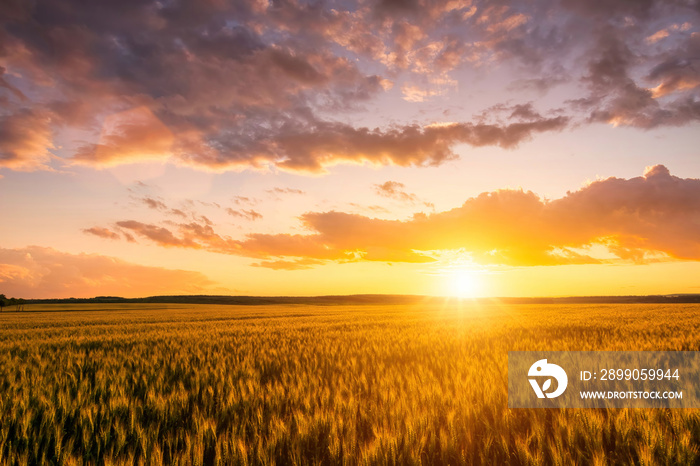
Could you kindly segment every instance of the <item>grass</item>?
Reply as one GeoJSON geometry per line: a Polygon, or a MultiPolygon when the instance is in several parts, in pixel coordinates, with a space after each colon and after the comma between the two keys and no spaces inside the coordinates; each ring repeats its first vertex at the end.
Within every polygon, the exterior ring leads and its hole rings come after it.
{"type": "Polygon", "coordinates": [[[696,410],[584,409],[532,410],[507,408],[507,351],[512,350],[700,350],[700,305],[619,304],[607,305],[507,305],[451,302],[407,306],[306,306],[302,305],[240,306],[137,304],[66,305],[27,305],[25,313],[0,313],[0,464],[173,464],[179,465],[248,464],[338,464],[700,464],[700,415],[696,410]]]}

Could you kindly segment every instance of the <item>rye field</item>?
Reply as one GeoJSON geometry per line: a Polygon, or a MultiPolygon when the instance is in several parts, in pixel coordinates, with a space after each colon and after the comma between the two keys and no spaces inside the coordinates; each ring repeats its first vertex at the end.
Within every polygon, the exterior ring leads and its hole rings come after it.
{"type": "Polygon", "coordinates": [[[700,413],[694,410],[586,409],[507,409],[507,352],[517,350],[700,350],[700,304],[510,305],[455,300],[412,305],[315,306],[303,305],[243,306],[139,304],[103,305],[27,305],[24,312],[0,313],[0,465],[292,465],[627,464],[700,464],[700,413]]]}

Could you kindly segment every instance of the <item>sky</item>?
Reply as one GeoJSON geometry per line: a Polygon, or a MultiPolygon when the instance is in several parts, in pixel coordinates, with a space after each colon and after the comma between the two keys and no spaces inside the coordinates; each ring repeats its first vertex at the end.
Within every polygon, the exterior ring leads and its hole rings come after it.
{"type": "Polygon", "coordinates": [[[116,296],[132,297],[171,294],[305,295],[380,293],[473,297],[673,294],[700,292],[700,3],[696,0],[540,0],[536,1],[404,0],[313,1],[293,0],[140,0],[84,2],[77,0],[11,0],[0,5],[0,294],[24,298],[116,296]]]}

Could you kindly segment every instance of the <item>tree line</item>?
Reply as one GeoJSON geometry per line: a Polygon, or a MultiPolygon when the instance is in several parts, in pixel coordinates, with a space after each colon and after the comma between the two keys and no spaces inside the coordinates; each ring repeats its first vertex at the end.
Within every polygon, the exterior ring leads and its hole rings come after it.
{"type": "Polygon", "coordinates": [[[5,307],[10,307],[15,306],[15,311],[20,311],[24,310],[24,306],[26,301],[22,298],[15,298],[13,297],[8,299],[4,294],[0,294],[0,312],[4,310],[5,307]]]}

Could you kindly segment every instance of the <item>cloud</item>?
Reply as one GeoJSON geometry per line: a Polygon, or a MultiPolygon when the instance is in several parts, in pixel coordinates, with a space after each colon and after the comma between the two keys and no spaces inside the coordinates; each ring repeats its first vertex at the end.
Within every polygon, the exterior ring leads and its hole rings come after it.
{"type": "Polygon", "coordinates": [[[93,235],[101,238],[115,240],[121,239],[122,237],[129,242],[135,242],[135,238],[127,232],[123,231],[118,228],[112,229],[101,227],[93,227],[91,228],[83,229],[82,232],[86,234],[93,235]]]}
{"type": "Polygon", "coordinates": [[[311,244],[323,245],[326,258],[333,251],[365,260],[413,262],[429,259],[431,253],[421,254],[416,251],[461,250],[469,252],[477,262],[488,264],[525,265],[547,265],[601,262],[600,258],[584,252],[595,245],[606,246],[616,257],[640,261],[661,255],[677,259],[700,260],[700,228],[696,222],[700,212],[700,180],[678,178],[670,175],[664,166],[649,168],[643,177],[626,180],[611,178],[595,182],[560,199],[546,202],[531,192],[516,190],[505,190],[482,194],[465,202],[463,206],[449,211],[426,215],[418,214],[408,221],[380,220],[342,212],[309,213],[302,217],[303,223],[313,234],[282,247],[284,240],[293,237],[281,235],[259,235],[239,244],[245,249],[277,256],[302,256],[322,259],[320,255],[310,253],[311,244]]]}
{"type": "Polygon", "coordinates": [[[633,51],[618,36],[613,30],[609,29],[600,39],[594,56],[588,64],[589,74],[585,78],[591,90],[591,94],[584,104],[593,108],[590,120],[611,123],[615,125],[653,126],[652,120],[658,109],[658,103],[654,100],[650,91],[644,88],[639,87],[629,75],[628,70],[634,59],[633,51]]]}
{"type": "MultiPolygon", "coordinates": [[[[172,208],[174,209],[169,209],[168,212],[169,213],[172,215],[178,216],[186,219],[187,215],[183,210],[172,208]]],[[[207,218],[205,217],[204,217],[202,218],[207,218]]]]}
{"type": "Polygon", "coordinates": [[[508,87],[508,90],[515,91],[519,91],[523,90],[528,91],[535,91],[540,94],[544,94],[553,87],[566,83],[570,80],[570,76],[562,69],[558,69],[556,70],[544,73],[542,77],[517,79],[512,82],[508,87]]]}
{"type": "MultiPolygon", "coordinates": [[[[275,163],[271,160],[259,161],[253,145],[264,135],[257,134],[283,112],[294,118],[305,112],[352,107],[385,89],[386,79],[362,73],[354,62],[331,52],[330,43],[319,44],[315,35],[299,33],[298,37],[269,34],[286,20],[243,1],[226,7],[187,2],[165,5],[149,1],[138,4],[113,4],[103,9],[87,8],[79,2],[49,0],[40,4],[21,4],[3,23],[3,74],[20,78],[4,79],[1,87],[14,96],[9,108],[15,118],[41,107],[54,118],[49,129],[60,132],[72,128],[87,131],[100,130],[97,139],[65,149],[70,162],[99,167],[150,160],[167,160],[212,169],[275,163]],[[23,88],[32,88],[31,101],[21,102],[13,82],[20,81],[23,88]]],[[[37,138],[22,132],[11,141],[21,147],[35,143],[37,138]]],[[[53,141],[43,130],[40,141],[53,141]]],[[[15,153],[11,159],[23,158],[15,153]]],[[[18,162],[5,166],[18,167],[18,162]]]]}
{"type": "MultiPolygon", "coordinates": [[[[274,187],[274,188],[266,190],[267,193],[274,194],[297,194],[301,195],[306,194],[305,191],[299,189],[291,188],[284,188],[274,187]]],[[[248,198],[240,198],[243,199],[249,202],[248,198]]]]}
{"type": "MultiPolygon", "coordinates": [[[[207,224],[212,224],[211,220],[206,216],[201,214],[202,207],[210,209],[222,209],[221,205],[216,202],[207,202],[199,200],[189,199],[180,200],[178,209],[169,205],[170,201],[164,200],[159,196],[142,195],[136,189],[128,188],[132,199],[148,208],[162,213],[171,217],[176,217],[181,220],[186,219],[190,219],[207,224]]],[[[147,188],[146,185],[141,184],[140,188],[147,188]]]]}
{"type": "MultiPolygon", "coordinates": [[[[188,213],[181,209],[173,208],[168,207],[163,201],[146,196],[146,197],[136,199],[151,209],[160,211],[166,213],[166,214],[183,218],[188,218],[188,213]]],[[[189,215],[193,217],[197,217],[196,213],[190,212],[189,215]]],[[[206,217],[202,216],[198,218],[209,220],[206,217]]],[[[201,203],[204,205],[209,205],[207,204],[201,203]]],[[[217,204],[216,207],[220,207],[217,204]]]]}
{"type": "Polygon", "coordinates": [[[517,118],[523,120],[537,120],[543,118],[534,108],[530,102],[526,104],[518,104],[514,106],[510,115],[510,118],[517,118]]]}
{"type": "Polygon", "coordinates": [[[374,184],[375,192],[381,196],[398,200],[403,202],[414,203],[418,200],[417,195],[404,191],[405,185],[402,183],[394,181],[388,181],[382,184],[374,184]]]}
{"type": "Polygon", "coordinates": [[[409,102],[423,102],[429,100],[430,98],[444,94],[444,90],[432,86],[428,88],[412,84],[405,83],[401,88],[403,99],[409,102]]]}
{"type": "Polygon", "coordinates": [[[14,86],[7,81],[3,76],[7,70],[2,66],[0,66],[0,87],[4,88],[11,92],[18,99],[23,102],[27,101],[27,96],[14,86]]]}
{"type": "Polygon", "coordinates": [[[654,67],[645,78],[652,83],[659,83],[651,91],[654,98],[663,97],[673,93],[693,90],[700,87],[700,34],[694,33],[683,43],[682,47],[667,55],[665,60],[654,67]]]}
{"type": "Polygon", "coordinates": [[[337,164],[416,166],[437,165],[455,157],[455,145],[512,147],[542,132],[561,130],[577,124],[600,122],[644,128],[687,124],[698,120],[697,32],[700,10],[687,2],[575,0],[524,3],[447,0],[428,0],[326,3],[310,2],[204,2],[116,2],[99,7],[76,0],[45,0],[41,2],[15,2],[3,14],[0,81],[0,166],[16,170],[48,169],[57,164],[80,164],[99,168],[145,161],[164,161],[211,171],[272,168],[303,173],[322,173],[337,164]],[[430,129],[416,121],[398,121],[379,127],[353,125],[329,118],[352,111],[366,116],[378,104],[401,95],[421,110],[423,100],[474,86],[473,92],[481,92],[479,81],[469,79],[481,68],[485,74],[497,69],[515,69],[508,89],[546,91],[567,81],[573,94],[566,114],[505,124],[463,114],[451,129],[430,129]],[[390,92],[395,82],[401,92],[390,92]]]}
{"type": "Polygon", "coordinates": [[[257,199],[244,196],[235,196],[231,200],[237,205],[248,205],[250,206],[255,205],[260,201],[257,199]]]}
{"type": "Polygon", "coordinates": [[[120,238],[119,234],[107,228],[97,227],[91,227],[93,228],[84,229],[83,231],[84,233],[94,235],[103,238],[116,240],[120,238]]]}
{"type": "Polygon", "coordinates": [[[466,144],[476,147],[497,145],[506,148],[513,148],[540,132],[564,130],[570,120],[566,117],[559,116],[534,121],[513,123],[505,125],[482,123],[456,123],[445,126],[427,126],[409,125],[385,130],[353,127],[342,123],[319,123],[312,127],[297,126],[277,135],[274,140],[265,144],[271,152],[265,157],[280,160],[276,164],[279,168],[317,173],[325,171],[326,167],[339,163],[368,163],[376,165],[420,166],[431,165],[435,166],[456,157],[452,147],[458,144],[466,144]]]}
{"type": "Polygon", "coordinates": [[[25,298],[90,297],[101,295],[136,297],[168,293],[199,294],[210,291],[216,284],[200,273],[189,271],[137,265],[111,257],[94,254],[70,254],[53,249],[36,246],[30,246],[25,248],[17,249],[0,248],[0,284],[5,295],[25,298]]]}
{"type": "Polygon", "coordinates": [[[608,18],[618,16],[622,16],[631,17],[638,20],[647,18],[656,4],[655,0],[624,0],[616,2],[607,2],[604,0],[564,0],[562,4],[579,14],[583,14],[589,17],[596,18],[608,18]]]}
{"type": "Polygon", "coordinates": [[[662,29],[651,35],[646,38],[646,42],[649,43],[655,43],[663,39],[667,38],[670,34],[668,30],[664,29],[662,29]]]}
{"type": "Polygon", "coordinates": [[[141,236],[148,238],[162,246],[185,247],[198,248],[198,244],[186,238],[182,239],[175,237],[169,229],[135,221],[121,221],[116,223],[117,226],[124,229],[129,230],[141,236]]]}
{"type": "Polygon", "coordinates": [[[12,114],[0,115],[0,167],[5,167],[17,170],[26,170],[47,169],[51,156],[50,149],[54,148],[52,141],[51,115],[45,111],[24,109],[12,114]]]}
{"type": "Polygon", "coordinates": [[[692,36],[682,48],[667,53],[668,58],[652,68],[646,79],[655,82],[662,81],[655,88],[650,89],[637,82],[632,76],[635,65],[639,60],[638,56],[615,29],[609,27],[600,37],[588,66],[589,73],[584,79],[591,91],[588,97],[575,101],[581,108],[591,109],[589,121],[610,123],[615,126],[623,125],[648,129],[661,126],[681,126],[700,119],[700,104],[696,97],[690,96],[683,97],[679,95],[677,99],[662,103],[658,98],[680,91],[696,89],[700,84],[700,76],[691,64],[700,49],[700,36],[692,36]]]}
{"type": "Polygon", "coordinates": [[[218,234],[211,225],[193,222],[189,223],[175,224],[175,231],[153,224],[147,224],[132,220],[116,222],[117,226],[127,230],[134,234],[147,239],[162,247],[176,247],[206,250],[212,252],[262,259],[267,259],[274,256],[282,256],[285,250],[292,249],[301,252],[301,256],[307,255],[314,258],[329,259],[348,259],[351,255],[343,252],[333,251],[316,242],[314,237],[303,235],[277,235],[270,241],[270,235],[256,234],[249,235],[245,241],[240,241],[218,234]]]}
{"type": "Polygon", "coordinates": [[[235,210],[227,207],[226,212],[230,215],[236,217],[242,218],[253,221],[256,220],[264,218],[260,213],[251,209],[247,210],[243,209],[239,210],[235,210]]]}
{"type": "Polygon", "coordinates": [[[349,203],[350,206],[363,211],[369,211],[375,213],[385,214],[389,214],[390,210],[384,207],[377,205],[373,205],[365,206],[355,203],[349,203]]]}
{"type": "Polygon", "coordinates": [[[529,191],[505,190],[486,192],[468,200],[461,206],[447,211],[416,215],[407,220],[384,220],[343,212],[310,212],[301,216],[301,222],[310,234],[249,234],[241,241],[216,233],[211,225],[179,224],[175,232],[156,226],[127,220],[116,224],[163,246],[204,249],[213,252],[262,259],[257,265],[288,269],[318,264],[298,260],[350,262],[363,260],[389,262],[431,262],[444,250],[467,252],[477,263],[523,266],[597,263],[621,260],[640,262],[651,260],[700,260],[700,179],[680,179],[671,175],[666,167],[658,165],[646,170],[643,176],[630,179],[609,178],[596,181],[559,199],[546,201],[529,191]],[[593,251],[603,247],[609,257],[603,257],[593,251]]]}
{"type": "Polygon", "coordinates": [[[140,107],[108,116],[104,121],[100,140],[95,144],[84,145],[78,148],[73,158],[76,163],[103,166],[111,166],[119,164],[153,160],[166,159],[173,154],[174,135],[147,107],[140,107]]]}
{"type": "Polygon", "coordinates": [[[140,199],[146,206],[152,209],[157,210],[165,210],[168,208],[167,207],[162,201],[158,200],[148,197],[143,197],[145,198],[140,199]]]}
{"type": "Polygon", "coordinates": [[[700,243],[697,239],[700,227],[697,221],[700,214],[700,180],[679,178],[671,175],[665,166],[658,165],[647,168],[643,176],[627,180],[612,178],[596,182],[551,204],[549,211],[563,225],[573,222],[568,232],[573,241],[592,241],[597,238],[614,247],[617,253],[638,254],[656,251],[677,259],[700,260],[700,243]],[[581,218],[575,220],[571,217],[574,212],[581,218]]]}
{"type": "Polygon", "coordinates": [[[251,266],[256,267],[268,268],[275,270],[306,270],[318,265],[323,265],[322,261],[311,259],[298,259],[290,261],[286,260],[263,261],[250,264],[251,266]]]}

